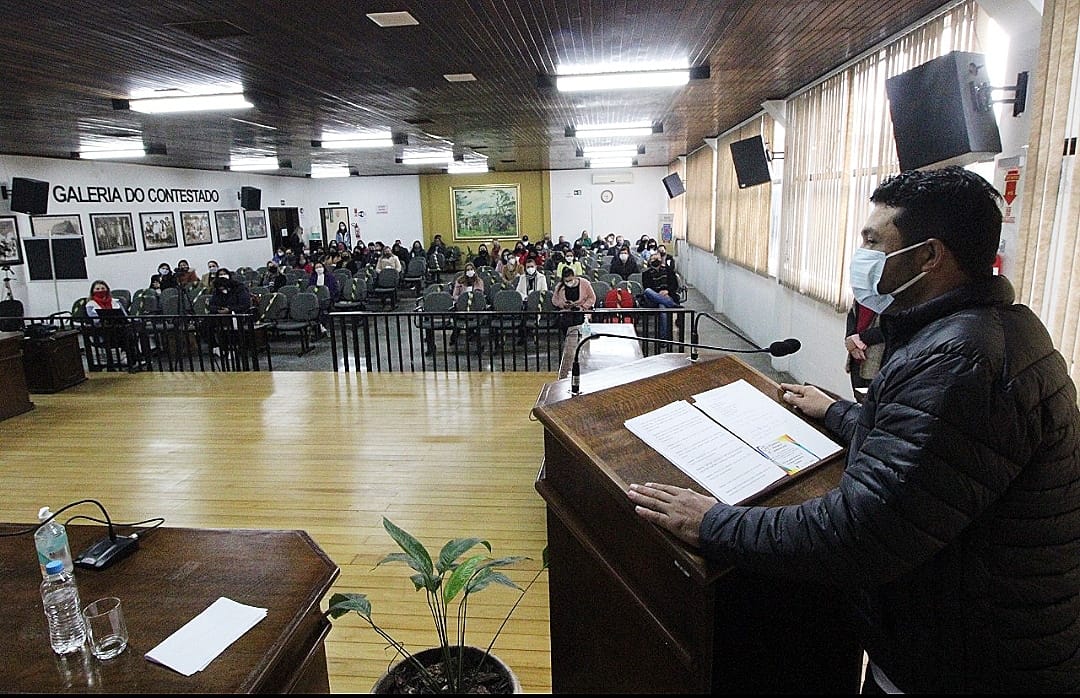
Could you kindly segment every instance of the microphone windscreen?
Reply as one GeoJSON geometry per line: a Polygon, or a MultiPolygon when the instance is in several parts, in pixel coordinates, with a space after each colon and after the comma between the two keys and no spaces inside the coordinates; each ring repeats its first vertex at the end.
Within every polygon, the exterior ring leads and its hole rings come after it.
{"type": "Polygon", "coordinates": [[[801,350],[801,342],[793,337],[785,340],[773,342],[768,349],[770,354],[775,357],[780,357],[789,355],[801,350]]]}

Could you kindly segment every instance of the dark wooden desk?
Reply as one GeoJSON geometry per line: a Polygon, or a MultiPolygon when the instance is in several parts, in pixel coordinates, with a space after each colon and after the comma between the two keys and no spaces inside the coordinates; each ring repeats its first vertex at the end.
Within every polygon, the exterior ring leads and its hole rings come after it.
{"type": "MultiPolygon", "coordinates": [[[[330,626],[320,611],[320,602],[340,571],[304,531],[159,528],[146,534],[137,551],[105,571],[75,570],[83,604],[109,595],[121,598],[129,633],[129,646],[117,659],[101,662],[85,651],[59,659],[50,648],[39,590],[41,578],[31,535],[0,538],[0,597],[5,611],[0,615],[0,692],[223,693],[330,692],[323,641],[330,626]],[[207,668],[188,677],[145,659],[143,655],[222,596],[245,604],[268,608],[267,616],[210,663],[207,668]]],[[[68,526],[73,555],[104,534],[104,526],[68,526]]],[[[7,532],[24,527],[2,523],[0,531],[7,532]]]]}
{"type": "Polygon", "coordinates": [[[83,382],[87,379],[78,340],[81,333],[77,330],[61,330],[47,337],[36,339],[25,339],[24,344],[23,363],[27,386],[31,392],[49,393],[57,392],[83,382]]]}
{"type": "MultiPolygon", "coordinates": [[[[544,463],[535,486],[547,503],[552,687],[554,693],[858,693],[862,658],[840,592],[797,580],[780,580],[710,563],[666,532],[638,517],[624,492],[630,483],[650,481],[697,487],[689,477],[625,429],[624,420],[741,378],[775,397],[776,385],[766,376],[730,356],[691,364],[683,354],[665,354],[582,375],[582,394],[569,398],[569,378],[556,381],[544,387],[534,411],[545,427],[544,463]]],[[[844,459],[840,454],[761,496],[759,503],[772,506],[800,502],[825,492],[839,481],[844,459]]]]}
{"type": "Polygon", "coordinates": [[[6,419],[33,409],[34,405],[30,400],[23,369],[23,332],[0,332],[0,420],[6,419]]]}

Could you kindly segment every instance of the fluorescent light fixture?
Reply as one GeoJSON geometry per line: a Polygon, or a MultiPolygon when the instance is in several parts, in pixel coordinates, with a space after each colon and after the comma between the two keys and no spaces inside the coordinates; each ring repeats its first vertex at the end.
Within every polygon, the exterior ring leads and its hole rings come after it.
{"type": "Polygon", "coordinates": [[[657,132],[656,128],[651,124],[643,122],[626,124],[612,124],[592,126],[578,126],[566,128],[567,137],[590,138],[609,138],[630,137],[639,138],[657,132]]]}
{"type": "Polygon", "coordinates": [[[404,153],[401,159],[401,164],[410,165],[444,165],[453,162],[453,152],[446,152],[444,153],[420,154],[409,155],[404,153]]]}
{"type": "Polygon", "coordinates": [[[349,177],[351,173],[348,167],[344,165],[313,165],[310,174],[311,178],[328,178],[349,177]]]}
{"type": "Polygon", "coordinates": [[[589,168],[628,168],[633,166],[633,158],[629,157],[621,157],[617,158],[611,157],[595,158],[588,161],[589,168]]]}
{"type": "Polygon", "coordinates": [[[555,80],[557,89],[562,92],[627,89],[679,87],[688,84],[690,77],[690,69],[674,70],[605,73],[578,75],[558,75],[555,80]]]}
{"type": "Polygon", "coordinates": [[[380,133],[379,134],[348,136],[337,135],[326,137],[321,141],[313,141],[311,145],[327,149],[352,149],[375,148],[387,148],[395,146],[391,133],[380,133]]]}
{"type": "Polygon", "coordinates": [[[632,157],[640,153],[637,145],[606,145],[604,146],[593,146],[585,147],[582,151],[582,156],[588,158],[596,156],[602,157],[607,156],[616,156],[620,155],[628,157],[632,157]]]}
{"type": "Polygon", "coordinates": [[[80,159],[118,159],[141,158],[147,154],[146,149],[141,145],[137,147],[128,147],[112,149],[80,150],[77,154],[80,159]]]}
{"type": "Polygon", "coordinates": [[[419,23],[408,11],[397,11],[395,12],[388,12],[368,13],[366,16],[380,27],[393,27],[418,25],[419,23]]]}
{"type": "Polygon", "coordinates": [[[474,163],[462,163],[454,162],[449,164],[447,171],[450,174],[486,173],[490,170],[486,162],[474,163]]]}
{"type": "Polygon", "coordinates": [[[260,158],[248,158],[233,160],[230,161],[229,169],[235,171],[248,171],[271,170],[279,169],[280,165],[276,157],[271,156],[260,158]]]}
{"type": "Polygon", "coordinates": [[[249,102],[242,92],[235,93],[196,95],[188,95],[131,99],[127,101],[129,110],[146,113],[167,113],[201,111],[211,111],[253,108],[253,104],[249,102]]]}
{"type": "Polygon", "coordinates": [[[459,73],[455,74],[444,74],[443,78],[450,82],[467,82],[476,80],[475,76],[471,73],[459,73]]]}

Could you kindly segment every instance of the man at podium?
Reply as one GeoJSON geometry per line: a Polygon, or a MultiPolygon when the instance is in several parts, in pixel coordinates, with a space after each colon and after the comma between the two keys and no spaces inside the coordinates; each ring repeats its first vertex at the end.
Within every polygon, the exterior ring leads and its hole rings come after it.
{"type": "Polygon", "coordinates": [[[1000,196],[986,181],[962,168],[906,172],[882,183],[870,198],[875,205],[862,232],[863,244],[852,259],[851,276],[856,300],[882,314],[887,353],[862,405],[834,399],[813,386],[782,384],[784,401],[809,417],[819,419],[850,448],[839,486],[803,504],[781,507],[728,506],[686,489],[654,483],[632,484],[627,494],[641,517],[668,530],[710,558],[768,574],[830,584],[849,590],[860,639],[871,661],[862,692],[1072,692],[1080,690],[1080,430],[1076,390],[1044,326],[1026,306],[1016,304],[1010,283],[990,271],[1001,232],[1000,196]]]}

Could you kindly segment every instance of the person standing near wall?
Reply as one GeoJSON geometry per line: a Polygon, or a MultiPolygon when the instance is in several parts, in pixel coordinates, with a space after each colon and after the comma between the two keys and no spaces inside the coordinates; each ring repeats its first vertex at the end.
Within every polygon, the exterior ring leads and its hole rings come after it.
{"type": "Polygon", "coordinates": [[[884,335],[881,329],[879,314],[855,301],[847,316],[845,338],[844,342],[847,353],[845,368],[849,375],[854,397],[861,402],[867,388],[880,368],[884,350],[884,335]]]}

